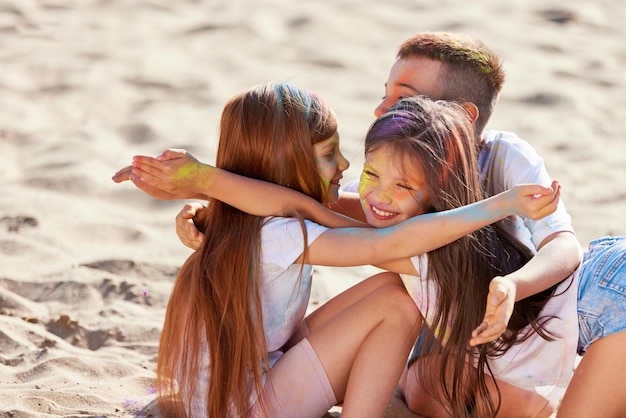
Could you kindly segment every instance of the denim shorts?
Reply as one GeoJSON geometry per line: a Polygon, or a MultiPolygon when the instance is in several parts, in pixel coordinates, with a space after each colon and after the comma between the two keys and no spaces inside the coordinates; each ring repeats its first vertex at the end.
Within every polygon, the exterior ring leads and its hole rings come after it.
{"type": "Polygon", "coordinates": [[[435,353],[441,352],[442,348],[440,344],[436,340],[431,342],[427,347],[429,329],[427,323],[423,323],[420,333],[417,338],[408,359],[407,363],[407,367],[409,367],[418,359],[423,356],[435,353]]]}
{"type": "Polygon", "coordinates": [[[626,237],[603,237],[590,242],[589,251],[584,255],[580,270],[578,296],[579,341],[578,346],[578,354],[583,355],[593,342],[603,337],[626,330],[626,237]]]}

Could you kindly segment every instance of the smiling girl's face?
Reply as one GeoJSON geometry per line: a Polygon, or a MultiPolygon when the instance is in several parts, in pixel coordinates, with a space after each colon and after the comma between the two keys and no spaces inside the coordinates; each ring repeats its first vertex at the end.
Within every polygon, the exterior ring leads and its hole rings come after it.
{"type": "Polygon", "coordinates": [[[328,188],[327,203],[332,203],[338,200],[340,184],[344,171],[349,167],[349,162],[342,154],[339,147],[339,136],[336,132],[332,137],[326,140],[319,142],[314,145],[314,149],[317,161],[318,168],[325,186],[328,188]]]}
{"type": "Polygon", "coordinates": [[[425,213],[430,204],[430,198],[427,191],[421,166],[415,162],[408,164],[402,163],[405,159],[396,153],[394,154],[391,147],[383,146],[367,153],[359,184],[359,193],[361,202],[368,224],[377,228],[391,226],[417,215],[425,213]]]}

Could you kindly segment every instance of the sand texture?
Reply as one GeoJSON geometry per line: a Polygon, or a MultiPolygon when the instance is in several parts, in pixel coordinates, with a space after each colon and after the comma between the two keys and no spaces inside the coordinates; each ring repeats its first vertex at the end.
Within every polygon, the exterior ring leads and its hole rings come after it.
{"type": "MultiPolygon", "coordinates": [[[[0,0],[0,417],[132,417],[154,398],[154,369],[159,335],[168,298],[177,269],[190,253],[176,238],[173,219],[183,203],[154,201],[129,184],[115,185],[110,177],[136,154],[156,155],[168,147],[186,148],[203,161],[214,162],[218,121],[224,101],[254,84],[284,80],[316,91],[330,101],[339,116],[342,147],[352,164],[343,181],[358,178],[362,162],[362,138],[371,122],[399,43],[414,32],[428,30],[467,32],[483,40],[503,57],[508,79],[489,128],[513,131],[531,143],[545,159],[551,175],[562,183],[564,199],[582,244],[605,234],[626,234],[626,47],[626,5],[616,0],[581,1],[422,1],[326,0],[314,1],[264,0],[219,1],[215,0],[0,0]]],[[[311,310],[373,271],[370,267],[347,269],[317,268],[311,310]]],[[[399,407],[387,416],[406,417],[399,407]]]]}

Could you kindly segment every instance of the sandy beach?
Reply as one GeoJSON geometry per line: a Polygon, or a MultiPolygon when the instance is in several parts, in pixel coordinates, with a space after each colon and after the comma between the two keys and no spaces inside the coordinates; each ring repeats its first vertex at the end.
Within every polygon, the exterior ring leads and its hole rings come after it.
{"type": "MultiPolygon", "coordinates": [[[[148,197],[129,184],[115,185],[110,177],[136,154],[156,155],[167,148],[186,148],[203,161],[214,162],[218,122],[224,101],[253,85],[270,81],[287,81],[318,92],[332,104],[339,118],[342,149],[352,164],[344,176],[345,183],[359,176],[363,158],[362,140],[384,91],[384,83],[400,42],[417,31],[436,30],[466,32],[484,41],[503,58],[508,80],[488,128],[513,131],[532,144],[545,159],[550,174],[563,184],[563,196],[582,246],[597,236],[626,234],[626,47],[626,4],[612,0],[556,2],[489,0],[475,4],[454,0],[436,2],[421,1],[325,0],[306,3],[286,0],[235,1],[195,0],[172,2],[161,0],[0,0],[0,417],[135,417],[154,397],[154,372],[158,340],[167,302],[176,271],[190,253],[175,237],[174,218],[184,202],[161,202],[148,197]]],[[[310,310],[373,272],[371,266],[347,269],[317,268],[310,310]]]]}

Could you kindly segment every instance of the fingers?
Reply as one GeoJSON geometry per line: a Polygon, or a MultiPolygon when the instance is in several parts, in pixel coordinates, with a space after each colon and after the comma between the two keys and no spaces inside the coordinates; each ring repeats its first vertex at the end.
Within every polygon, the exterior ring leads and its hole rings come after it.
{"type": "Polygon", "coordinates": [[[112,176],[112,180],[117,183],[121,183],[121,182],[130,180],[131,170],[132,172],[132,166],[128,166],[123,168],[117,172],[112,176]]]}
{"type": "Polygon", "coordinates": [[[502,323],[495,323],[490,325],[486,322],[484,322],[472,332],[472,337],[469,342],[470,346],[474,346],[487,343],[492,342],[498,339],[506,329],[506,326],[502,323]]]}
{"type": "Polygon", "coordinates": [[[561,187],[558,181],[553,181],[551,187],[548,187],[537,184],[523,185],[520,190],[525,197],[530,197],[530,200],[525,203],[525,211],[526,213],[524,217],[535,220],[540,219],[554,212],[557,208],[560,200],[561,192],[561,187]]]}
{"type": "Polygon", "coordinates": [[[167,149],[158,156],[155,158],[160,161],[165,161],[184,157],[188,154],[187,151],[180,149],[167,149]]]}
{"type": "Polygon", "coordinates": [[[178,214],[176,218],[180,217],[183,219],[191,219],[195,216],[197,211],[201,209],[203,206],[199,203],[186,203],[178,214]]]}
{"type": "Polygon", "coordinates": [[[177,197],[172,195],[171,194],[160,189],[152,186],[144,181],[144,180],[133,171],[129,178],[133,183],[136,187],[143,191],[147,194],[154,198],[162,200],[173,200],[177,197]]]}
{"type": "MultiPolygon", "coordinates": [[[[168,194],[175,195],[177,191],[175,185],[173,185],[171,181],[172,175],[172,169],[168,166],[166,161],[162,162],[152,157],[140,156],[133,157],[132,174],[138,177],[143,184],[150,187],[152,189],[159,195],[168,194]]],[[[149,193],[154,197],[156,193],[149,193]]],[[[171,197],[167,200],[175,198],[171,197]]]]}
{"type": "Polygon", "coordinates": [[[535,183],[529,184],[521,184],[514,187],[518,187],[522,195],[531,196],[535,199],[544,199],[549,197],[554,198],[560,186],[557,180],[554,180],[551,184],[551,186],[546,186],[539,184],[535,183]]]}
{"type": "Polygon", "coordinates": [[[204,239],[204,235],[197,228],[193,221],[193,217],[202,206],[199,204],[186,204],[176,216],[176,232],[181,242],[186,246],[192,249],[196,250],[200,248],[204,239]]]}
{"type": "Polygon", "coordinates": [[[498,319],[497,313],[490,315],[486,315],[483,321],[472,333],[472,337],[470,340],[470,345],[473,346],[494,341],[498,339],[506,329],[507,321],[502,318],[498,319]]]}
{"type": "Polygon", "coordinates": [[[161,170],[160,163],[155,159],[151,157],[141,156],[134,156],[132,165],[122,168],[112,176],[112,180],[117,183],[132,180],[140,189],[144,190],[145,178],[146,174],[150,175],[151,179],[160,174],[161,170]],[[136,181],[138,177],[140,181],[136,181]],[[132,176],[136,177],[133,180],[132,176]]]}
{"type": "Polygon", "coordinates": [[[552,189],[555,190],[560,189],[560,187],[561,187],[559,182],[557,181],[559,180],[553,180],[551,184],[552,189]]]}
{"type": "Polygon", "coordinates": [[[483,322],[472,332],[472,337],[469,342],[471,346],[482,344],[494,341],[498,339],[506,329],[508,322],[513,311],[516,290],[509,280],[503,277],[496,277],[491,281],[489,292],[487,299],[487,304],[483,322]]]}
{"type": "Polygon", "coordinates": [[[540,205],[532,219],[540,219],[554,212],[557,208],[560,200],[561,192],[561,186],[557,183],[553,188],[553,193],[542,198],[539,203],[540,205]]]}
{"type": "Polygon", "coordinates": [[[475,337],[480,336],[489,326],[489,324],[485,321],[483,321],[474,331],[473,329],[472,336],[475,337]]]}
{"type": "Polygon", "coordinates": [[[139,169],[144,172],[149,173],[155,176],[162,172],[164,167],[162,162],[153,157],[145,156],[133,156],[132,166],[139,169]]]}
{"type": "Polygon", "coordinates": [[[112,178],[117,183],[128,180],[132,181],[138,188],[154,198],[165,200],[170,200],[191,197],[191,192],[183,188],[181,189],[177,183],[173,179],[176,173],[181,167],[190,162],[197,162],[194,157],[183,150],[170,149],[165,151],[157,158],[141,155],[137,155],[133,157],[132,165],[124,168],[116,173],[112,178]]]}

